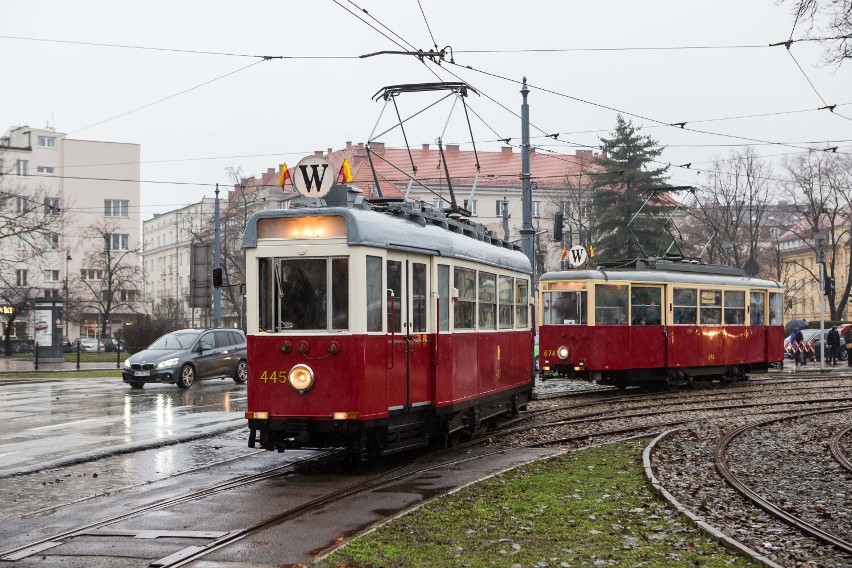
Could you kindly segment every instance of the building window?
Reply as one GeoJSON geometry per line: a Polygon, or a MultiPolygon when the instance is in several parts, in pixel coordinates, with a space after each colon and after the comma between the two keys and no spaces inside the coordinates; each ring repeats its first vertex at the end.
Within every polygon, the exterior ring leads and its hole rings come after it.
{"type": "Polygon", "coordinates": [[[27,243],[24,237],[19,235],[17,238],[16,243],[16,248],[19,250],[25,250],[27,247],[27,243]]]}
{"type": "Polygon", "coordinates": [[[49,250],[59,250],[59,233],[45,233],[44,236],[44,246],[49,250]]]}
{"type": "Polygon", "coordinates": [[[104,200],[104,214],[108,217],[128,217],[128,212],[129,200],[104,200]]]}
{"type": "Polygon", "coordinates": [[[81,269],[80,274],[80,278],[83,280],[102,280],[104,271],[100,269],[81,269]]]}
{"type": "Polygon", "coordinates": [[[43,270],[43,278],[45,282],[59,282],[59,270],[43,270]]]}
{"type": "Polygon", "coordinates": [[[56,289],[44,289],[43,292],[43,296],[48,298],[55,297],[59,297],[60,295],[60,290],[56,289]]]}
{"type": "Polygon", "coordinates": [[[541,217],[541,202],[539,201],[532,201],[532,217],[536,218],[541,217]]]}
{"type": "Polygon", "coordinates": [[[19,176],[28,176],[28,160],[16,160],[16,174],[19,176]]]}
{"type": "Polygon", "coordinates": [[[27,269],[16,269],[16,282],[17,286],[27,286],[27,269]]]}
{"type": "Polygon", "coordinates": [[[470,212],[472,216],[477,216],[477,200],[473,199],[474,200],[464,200],[464,207],[470,212]]]}
{"type": "Polygon", "coordinates": [[[37,143],[39,148],[56,148],[56,137],[41,136],[37,136],[37,143]]]}
{"type": "Polygon", "coordinates": [[[504,211],[508,211],[508,202],[503,200],[497,200],[496,203],[496,215],[498,216],[502,216],[504,211]]]}
{"type": "Polygon", "coordinates": [[[105,244],[106,250],[114,250],[125,251],[129,250],[129,234],[120,234],[114,233],[106,235],[105,240],[105,244]]]}
{"type": "Polygon", "coordinates": [[[59,202],[59,198],[45,197],[44,200],[44,215],[58,215],[60,211],[59,202]]]}
{"type": "Polygon", "coordinates": [[[121,301],[132,302],[136,300],[136,290],[120,290],[120,295],[121,301]]]}
{"type": "Polygon", "coordinates": [[[45,175],[54,175],[55,171],[54,167],[42,166],[38,166],[37,169],[37,173],[45,175]]]}
{"type": "Polygon", "coordinates": [[[24,197],[17,197],[16,201],[17,205],[16,211],[20,214],[27,213],[29,209],[28,199],[24,197]]]}

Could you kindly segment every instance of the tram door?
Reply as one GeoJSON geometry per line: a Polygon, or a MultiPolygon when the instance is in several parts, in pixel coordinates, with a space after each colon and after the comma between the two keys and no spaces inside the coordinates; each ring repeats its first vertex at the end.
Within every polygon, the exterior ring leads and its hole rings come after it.
{"type": "Polygon", "coordinates": [[[427,331],[429,303],[428,298],[429,283],[428,258],[412,255],[388,254],[387,265],[387,296],[386,330],[389,349],[387,369],[388,406],[390,412],[410,410],[430,404],[430,365],[431,359],[427,331]]]}

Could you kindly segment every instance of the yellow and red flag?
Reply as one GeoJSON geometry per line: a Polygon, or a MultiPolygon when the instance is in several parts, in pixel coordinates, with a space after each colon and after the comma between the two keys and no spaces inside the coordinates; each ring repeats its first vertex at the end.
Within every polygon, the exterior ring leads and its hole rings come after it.
{"type": "Polygon", "coordinates": [[[343,163],[341,167],[338,175],[338,179],[343,178],[344,183],[350,183],[353,181],[353,177],[351,171],[350,165],[348,159],[344,159],[343,163]]]}
{"type": "Polygon", "coordinates": [[[286,163],[282,163],[280,167],[281,169],[279,180],[279,185],[283,188],[287,180],[290,179],[290,173],[287,167],[286,163]]]}
{"type": "Polygon", "coordinates": [[[568,252],[566,247],[563,247],[561,258],[561,260],[566,260],[567,258],[568,252]]]}
{"type": "Polygon", "coordinates": [[[594,257],[594,250],[593,245],[590,245],[588,251],[589,258],[590,257],[594,257]]]}

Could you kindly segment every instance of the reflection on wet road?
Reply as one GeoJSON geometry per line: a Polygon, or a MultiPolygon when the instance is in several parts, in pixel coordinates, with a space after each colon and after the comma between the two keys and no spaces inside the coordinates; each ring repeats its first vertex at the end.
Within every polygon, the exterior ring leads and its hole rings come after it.
{"type": "MultiPolygon", "coordinates": [[[[148,385],[142,390],[131,390],[118,379],[68,379],[48,382],[0,384],[0,477],[82,461],[109,454],[159,446],[245,427],[244,413],[246,396],[245,386],[228,381],[209,381],[195,385],[187,391],[170,385],[148,385]]],[[[158,459],[168,461],[173,452],[163,451],[158,459]]],[[[168,463],[154,464],[156,469],[168,468],[168,463]]]]}

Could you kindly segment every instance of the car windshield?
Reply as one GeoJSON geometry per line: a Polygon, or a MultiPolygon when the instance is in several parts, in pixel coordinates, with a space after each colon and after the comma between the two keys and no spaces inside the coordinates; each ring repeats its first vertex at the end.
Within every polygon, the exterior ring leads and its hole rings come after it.
{"type": "Polygon", "coordinates": [[[184,332],[174,332],[161,337],[149,346],[149,349],[171,349],[175,350],[180,349],[189,349],[198,336],[198,333],[184,332]]]}

